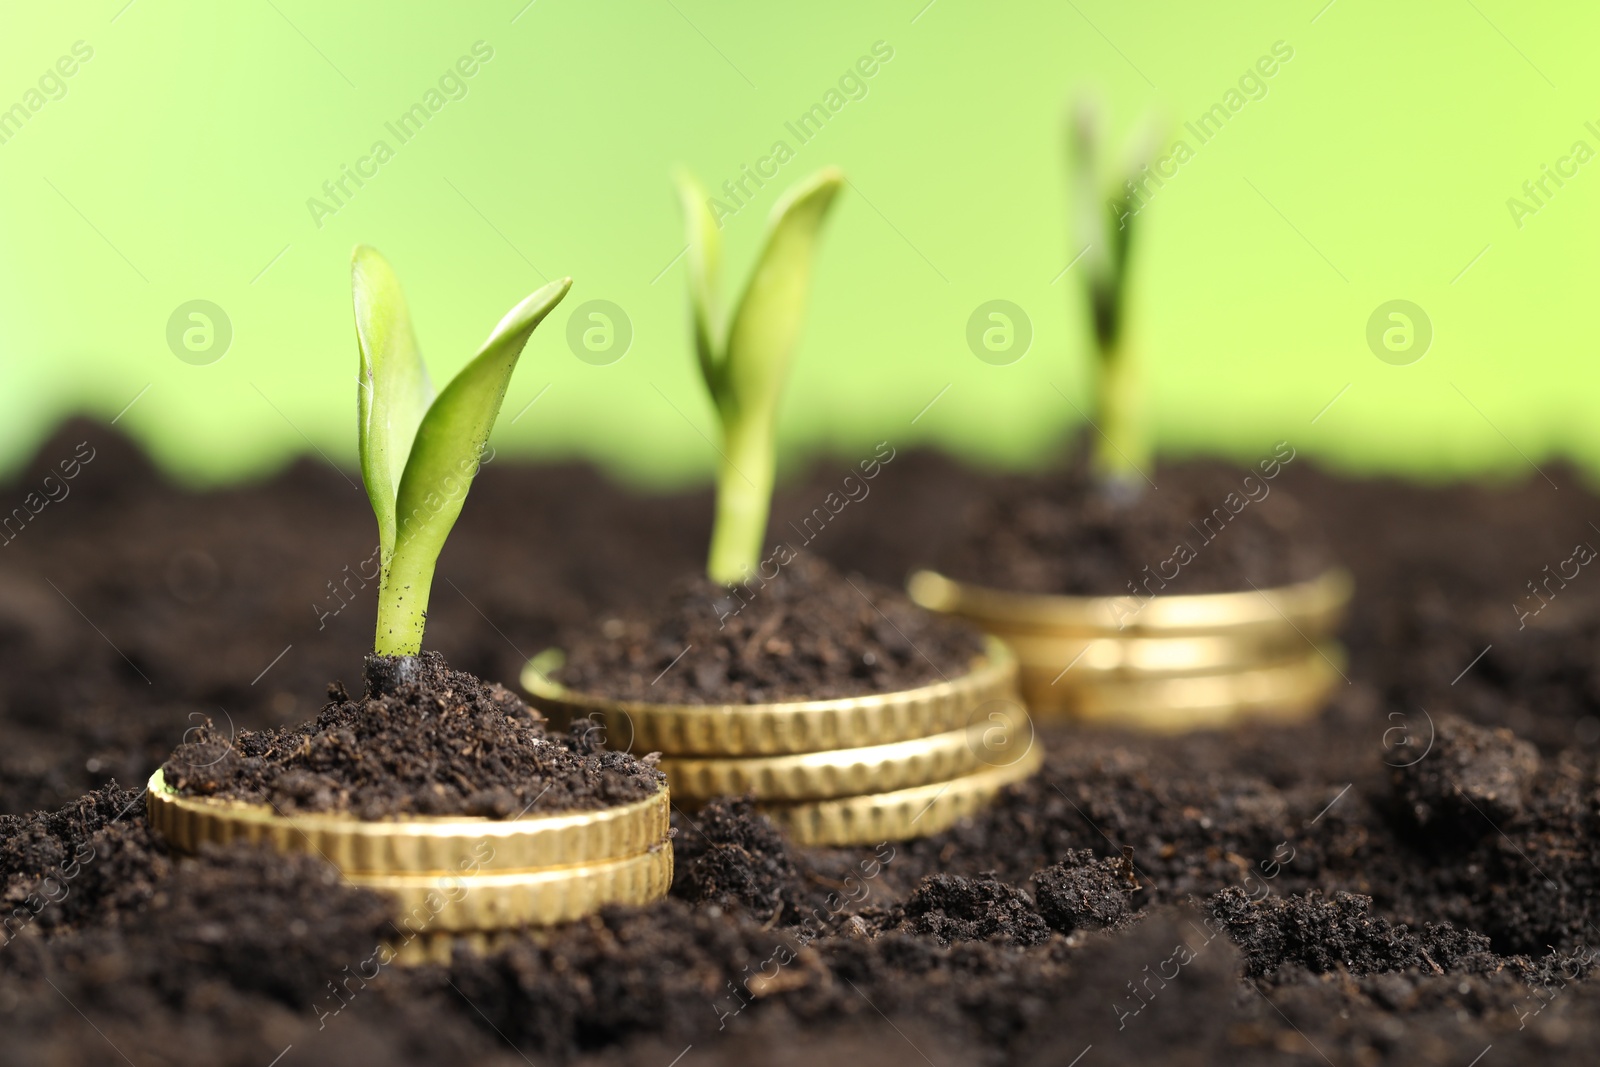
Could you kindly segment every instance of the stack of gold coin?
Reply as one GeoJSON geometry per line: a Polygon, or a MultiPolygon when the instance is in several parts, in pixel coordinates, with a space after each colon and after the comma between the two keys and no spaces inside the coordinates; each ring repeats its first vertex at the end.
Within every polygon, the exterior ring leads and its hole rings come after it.
{"type": "Polygon", "coordinates": [[[195,853],[204,843],[250,842],[284,852],[321,856],[334,866],[347,883],[387,892],[398,906],[389,950],[403,962],[445,958],[458,940],[480,947],[506,932],[570,921],[612,903],[641,904],[664,896],[671,884],[670,799],[665,786],[646,799],[608,808],[522,816],[501,820],[473,817],[417,817],[365,820],[346,814],[288,814],[267,805],[176,794],[157,770],[147,786],[149,824],[178,852],[195,853]]]}
{"type": "Polygon", "coordinates": [[[1297,585],[1230,593],[1146,597],[1074,597],[1025,594],[964,584],[924,570],[912,576],[909,594],[922,607],[962,617],[1013,646],[1019,659],[1021,690],[1031,710],[1042,717],[1165,733],[1235,726],[1247,721],[1296,721],[1314,715],[1343,674],[1343,652],[1333,635],[1348,606],[1352,580],[1339,570],[1297,585]]]}
{"type": "Polygon", "coordinates": [[[749,795],[799,842],[814,844],[860,844],[932,834],[944,829],[1038,769],[1043,759],[1028,714],[1016,695],[1017,660],[1000,641],[989,640],[984,654],[962,675],[912,690],[837,699],[759,704],[688,705],[616,700],[570,691],[547,677],[560,661],[542,657],[529,664],[521,678],[535,705],[558,723],[587,717],[603,732],[607,746],[639,755],[658,751],[675,801],[691,808],[720,795],[749,795]]]}

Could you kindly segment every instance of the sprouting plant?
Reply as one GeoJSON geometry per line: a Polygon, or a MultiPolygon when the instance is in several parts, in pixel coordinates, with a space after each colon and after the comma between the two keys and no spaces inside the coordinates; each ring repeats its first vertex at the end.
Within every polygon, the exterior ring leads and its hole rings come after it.
{"type": "Polygon", "coordinates": [[[571,277],[552,282],[525,298],[501,319],[472,360],[435,396],[417,343],[405,298],[392,268],[375,249],[359,245],[352,258],[352,286],[360,359],[358,403],[360,457],[364,483],[379,525],[381,567],[374,652],[383,656],[415,655],[420,649],[436,559],[460,512],[503,401],[514,367],[533,330],[569,291],[571,277]]]}
{"type": "Polygon", "coordinates": [[[1146,175],[1155,133],[1153,127],[1130,156],[1125,170],[1107,179],[1098,108],[1086,99],[1074,111],[1071,123],[1074,217],[1077,243],[1082,247],[1082,261],[1097,357],[1095,397],[1096,435],[1092,452],[1093,470],[1110,491],[1122,498],[1134,497],[1142,490],[1153,450],[1145,426],[1139,365],[1128,344],[1126,327],[1128,266],[1136,214],[1136,182],[1146,175]]]}
{"type": "Polygon", "coordinates": [[[710,579],[729,586],[747,578],[757,564],[769,514],[775,467],[775,416],[784,378],[800,333],[822,221],[845,180],[840,169],[829,167],[790,188],[772,209],[764,247],[727,328],[723,328],[717,295],[721,248],[718,227],[702,185],[689,173],[679,174],[678,185],[688,231],[688,269],[697,358],[721,425],[721,458],[716,479],[716,511],[707,568],[710,579]]]}

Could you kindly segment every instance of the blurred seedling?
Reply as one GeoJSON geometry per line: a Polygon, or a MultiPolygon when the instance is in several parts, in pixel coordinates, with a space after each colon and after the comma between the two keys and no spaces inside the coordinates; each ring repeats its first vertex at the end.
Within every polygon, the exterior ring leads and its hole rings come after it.
{"type": "Polygon", "coordinates": [[[1128,317],[1129,262],[1137,219],[1145,206],[1138,183],[1150,180],[1149,169],[1155,155],[1159,131],[1156,123],[1148,121],[1119,168],[1109,163],[1103,130],[1103,109],[1086,97],[1072,111],[1068,127],[1071,153],[1073,229],[1076,247],[1081,249],[1083,283],[1086,293],[1096,354],[1092,467],[1101,484],[1114,499],[1132,500],[1144,490],[1152,464],[1153,449],[1145,417],[1140,364],[1129,340],[1128,317]]]}

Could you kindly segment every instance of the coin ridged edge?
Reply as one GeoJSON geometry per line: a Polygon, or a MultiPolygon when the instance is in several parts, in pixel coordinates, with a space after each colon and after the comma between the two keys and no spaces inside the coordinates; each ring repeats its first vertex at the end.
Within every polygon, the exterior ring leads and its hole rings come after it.
{"type": "Polygon", "coordinates": [[[926,609],[963,617],[990,632],[1022,631],[1099,636],[1172,636],[1182,634],[1218,634],[1259,628],[1270,629],[1291,625],[1330,631],[1338,624],[1350,602],[1354,584],[1348,571],[1335,567],[1308,581],[1260,590],[1207,594],[1160,594],[1140,600],[1132,596],[1082,597],[1009,591],[959,582],[927,569],[914,573],[908,583],[910,599],[926,609]]]}
{"type": "Polygon", "coordinates": [[[1228,728],[1246,722],[1296,722],[1310,717],[1321,707],[1337,679],[1336,665],[1343,655],[1337,645],[1326,642],[1319,651],[1292,662],[1245,671],[1155,680],[1099,683],[1048,697],[1036,692],[1029,704],[1038,718],[1173,734],[1196,730],[1228,728]],[[1326,652],[1335,662],[1322,658],[1326,652]]]}
{"type": "Polygon", "coordinates": [[[644,853],[624,858],[556,870],[458,875],[414,874],[372,874],[345,876],[349,884],[386,893],[396,901],[398,926],[419,934],[431,932],[487,932],[529,926],[546,926],[581,918],[611,904],[643,905],[666,895],[673,877],[673,850],[665,836],[644,853]]]}
{"type": "Polygon", "coordinates": [[[670,796],[666,785],[643,800],[601,809],[574,811],[501,820],[470,817],[426,817],[364,821],[353,816],[321,814],[289,815],[276,813],[270,806],[179,795],[168,788],[159,769],[147,784],[146,805],[151,827],[179,851],[193,853],[204,843],[226,844],[237,841],[269,845],[279,852],[321,855],[347,876],[365,873],[452,873],[468,870],[517,871],[569,866],[636,855],[660,840],[670,824],[670,796]]]}
{"type": "Polygon", "coordinates": [[[1008,634],[1006,638],[1017,657],[1022,685],[1030,675],[1043,671],[1053,680],[1060,676],[1060,684],[1081,686],[1105,680],[1171,677],[1242,670],[1292,658],[1304,647],[1305,635],[1286,625],[1275,632],[1260,632],[1250,635],[1200,635],[1123,637],[1050,634],[1031,631],[1008,634]]]}
{"type": "MultiPolygon", "coordinates": [[[[759,800],[817,800],[891,791],[959,777],[983,766],[982,754],[1004,756],[1004,744],[985,751],[987,734],[997,727],[986,719],[960,729],[889,744],[769,757],[711,758],[663,758],[658,766],[666,773],[674,795],[681,800],[699,801],[725,795],[752,795],[759,800]]],[[[1005,711],[1004,737],[1033,740],[1031,722],[1019,701],[1005,711]]]]}
{"type": "Polygon", "coordinates": [[[1043,766],[1043,747],[1036,741],[1020,759],[1006,767],[990,768],[953,779],[890,792],[800,804],[763,804],[760,808],[798,844],[846,846],[910,839],[939,833],[987,806],[1004,788],[1029,778],[1043,766]]]}
{"type": "Polygon", "coordinates": [[[1017,662],[1004,642],[988,636],[984,652],[966,675],[908,690],[825,700],[745,704],[688,705],[615,700],[568,690],[529,667],[523,670],[522,683],[534,705],[559,723],[591,715],[602,721],[610,747],[642,753],[657,751],[677,756],[769,756],[815,752],[910,740],[960,727],[971,709],[991,699],[1015,698],[1017,662]]]}

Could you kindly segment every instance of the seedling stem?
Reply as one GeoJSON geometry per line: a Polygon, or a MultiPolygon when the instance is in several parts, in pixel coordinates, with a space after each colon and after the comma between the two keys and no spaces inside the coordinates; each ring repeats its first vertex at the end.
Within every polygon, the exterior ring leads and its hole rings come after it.
{"type": "Polygon", "coordinates": [[[569,277],[552,282],[524,299],[503,317],[475,356],[436,397],[418,347],[403,292],[391,267],[375,249],[360,245],[352,258],[352,288],[360,358],[358,382],[358,436],[363,479],[379,526],[381,571],[374,652],[382,656],[414,655],[420,651],[436,560],[459,514],[479,465],[519,356],[535,328],[562,299],[572,285],[569,277]]]}
{"type": "Polygon", "coordinates": [[[678,175],[678,186],[689,238],[688,268],[697,358],[721,426],[721,456],[716,479],[716,511],[707,569],[710,579],[730,586],[748,578],[757,565],[769,516],[775,469],[775,428],[777,404],[802,325],[821,224],[845,179],[841,171],[830,166],[789,189],[773,208],[764,246],[729,325],[723,329],[717,297],[721,247],[718,226],[702,185],[689,173],[678,175]]]}

